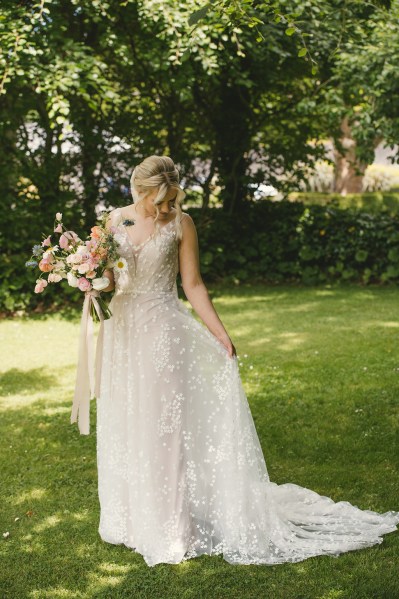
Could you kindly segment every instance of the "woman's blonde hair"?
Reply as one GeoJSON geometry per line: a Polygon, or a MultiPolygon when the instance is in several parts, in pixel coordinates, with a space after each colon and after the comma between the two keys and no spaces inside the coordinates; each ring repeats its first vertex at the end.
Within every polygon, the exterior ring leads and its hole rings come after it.
{"type": "Polygon", "coordinates": [[[130,181],[130,186],[133,199],[135,204],[139,203],[154,189],[158,188],[158,192],[154,200],[154,204],[156,209],[156,214],[154,219],[155,227],[155,235],[159,230],[159,225],[158,221],[159,213],[159,206],[164,200],[168,192],[171,188],[176,189],[175,208],[177,212],[176,217],[176,233],[179,240],[182,238],[182,231],[181,222],[182,216],[181,203],[186,195],[179,183],[179,172],[171,158],[166,156],[151,155],[145,159],[134,168],[130,181]]]}

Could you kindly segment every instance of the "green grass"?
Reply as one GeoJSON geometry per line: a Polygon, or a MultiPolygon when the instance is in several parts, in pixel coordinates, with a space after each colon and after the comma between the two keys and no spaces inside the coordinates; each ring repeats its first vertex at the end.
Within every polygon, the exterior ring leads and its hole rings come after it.
{"type": "MultiPolygon", "coordinates": [[[[95,442],[95,401],[91,408],[91,436],[80,436],[76,425],[69,424],[77,355],[79,314],[2,321],[0,375],[1,411],[1,581],[0,598],[166,598],[241,598],[394,599],[399,597],[397,574],[399,535],[395,532],[384,536],[383,544],[333,557],[315,557],[300,563],[271,566],[232,566],[219,557],[202,556],[179,565],[160,564],[150,569],[141,557],[125,547],[103,543],[98,534],[99,513],[95,442]]],[[[399,300],[396,288],[277,288],[259,287],[215,289],[214,302],[236,346],[241,365],[241,373],[272,481],[279,483],[294,482],[337,500],[347,500],[363,509],[383,511],[399,510],[398,443],[399,344],[399,300]]]]}

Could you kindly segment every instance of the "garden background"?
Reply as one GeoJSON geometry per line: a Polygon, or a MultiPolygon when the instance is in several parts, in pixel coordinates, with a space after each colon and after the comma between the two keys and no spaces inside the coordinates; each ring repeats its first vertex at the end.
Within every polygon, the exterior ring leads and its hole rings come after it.
{"type": "Polygon", "coordinates": [[[62,211],[64,224],[84,237],[102,211],[131,203],[129,180],[133,167],[149,154],[169,154],[178,166],[186,195],[184,209],[192,215],[198,229],[202,276],[238,349],[244,384],[273,481],[294,482],[366,509],[398,510],[398,317],[396,288],[399,280],[399,2],[347,0],[268,1],[264,0],[22,0],[4,0],[0,9],[0,266],[2,458],[2,554],[1,595],[5,597],[239,597],[399,598],[395,567],[399,546],[397,535],[388,535],[378,547],[333,558],[323,558],[275,568],[235,567],[206,556],[182,567],[162,565],[149,572],[139,555],[101,543],[97,533],[95,434],[84,440],[69,423],[75,374],[81,298],[74,288],[50,284],[41,295],[33,292],[37,272],[25,266],[34,246],[52,231],[55,214],[62,211]]]}

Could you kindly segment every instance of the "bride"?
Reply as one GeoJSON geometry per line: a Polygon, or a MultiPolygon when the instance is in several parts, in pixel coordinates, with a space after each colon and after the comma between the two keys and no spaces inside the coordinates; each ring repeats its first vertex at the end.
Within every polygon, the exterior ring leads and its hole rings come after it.
{"type": "Polygon", "coordinates": [[[361,509],[345,501],[336,501],[293,483],[277,484],[270,481],[261,447],[239,373],[235,347],[216,312],[200,274],[196,228],[190,216],[181,210],[181,202],[185,195],[179,184],[179,172],[170,157],[152,155],[134,168],[131,179],[132,204],[111,211],[107,226],[119,243],[121,260],[106,274],[110,281],[106,291],[116,290],[110,304],[112,317],[104,322],[100,393],[97,399],[97,457],[100,512],[99,535],[105,542],[124,545],[141,554],[149,567],[161,563],[178,563],[202,554],[221,555],[230,564],[272,564],[301,561],[316,555],[336,555],[381,543],[383,534],[395,531],[399,522],[399,511],[380,513],[361,509]],[[197,320],[178,297],[176,279],[179,270],[186,297],[204,324],[197,320]]]}

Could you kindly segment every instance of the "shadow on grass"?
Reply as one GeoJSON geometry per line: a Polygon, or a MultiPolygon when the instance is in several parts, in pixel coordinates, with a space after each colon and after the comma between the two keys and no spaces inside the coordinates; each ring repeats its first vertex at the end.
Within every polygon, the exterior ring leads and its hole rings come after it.
{"type": "Polygon", "coordinates": [[[0,395],[4,396],[21,394],[23,395],[27,395],[33,392],[40,391],[49,387],[53,387],[58,384],[57,377],[53,375],[44,374],[42,368],[37,368],[26,371],[16,368],[12,368],[9,370],[0,374],[0,395]]]}

